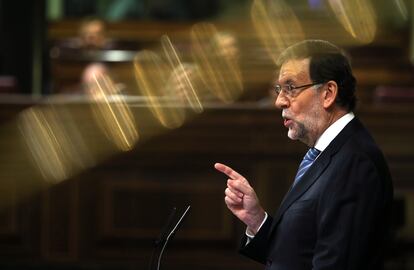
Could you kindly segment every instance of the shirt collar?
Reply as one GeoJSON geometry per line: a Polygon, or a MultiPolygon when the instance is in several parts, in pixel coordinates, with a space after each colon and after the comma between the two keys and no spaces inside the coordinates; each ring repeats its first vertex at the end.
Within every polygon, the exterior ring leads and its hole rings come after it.
{"type": "Polygon", "coordinates": [[[349,112],[340,118],[328,127],[317,140],[314,147],[322,152],[323,151],[327,148],[327,147],[342,130],[355,116],[353,112],[349,112]]]}

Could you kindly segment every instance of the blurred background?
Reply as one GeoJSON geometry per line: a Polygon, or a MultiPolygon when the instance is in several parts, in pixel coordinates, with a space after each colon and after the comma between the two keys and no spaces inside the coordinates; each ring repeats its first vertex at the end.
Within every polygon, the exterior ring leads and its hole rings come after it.
{"type": "Polygon", "coordinates": [[[0,0],[0,197],[0,268],[5,269],[149,269],[156,240],[165,226],[172,208],[177,208],[174,220],[191,204],[190,213],[164,254],[161,267],[167,269],[264,269],[260,265],[238,255],[239,238],[245,229],[226,208],[223,200],[226,178],[213,169],[214,162],[225,162],[240,172],[251,182],[269,213],[274,212],[291,184],[306,146],[288,140],[271,90],[276,74],[275,60],[285,47],[304,39],[326,39],[345,49],[350,56],[358,84],[357,95],[359,100],[356,113],[369,128],[388,160],[395,186],[393,238],[386,253],[386,269],[414,269],[414,115],[414,30],[413,25],[414,3],[410,0],[145,0],[64,0],[12,1],[0,0]]]}

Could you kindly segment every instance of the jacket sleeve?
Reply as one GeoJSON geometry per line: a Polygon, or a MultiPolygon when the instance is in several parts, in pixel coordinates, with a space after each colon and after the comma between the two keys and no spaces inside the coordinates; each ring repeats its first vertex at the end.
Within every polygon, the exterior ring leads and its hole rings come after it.
{"type": "Polygon", "coordinates": [[[250,240],[247,245],[247,236],[245,235],[243,236],[240,247],[239,252],[244,255],[260,263],[265,264],[267,256],[267,251],[269,250],[271,227],[273,219],[269,214],[267,219],[255,236],[254,238],[250,240]]]}

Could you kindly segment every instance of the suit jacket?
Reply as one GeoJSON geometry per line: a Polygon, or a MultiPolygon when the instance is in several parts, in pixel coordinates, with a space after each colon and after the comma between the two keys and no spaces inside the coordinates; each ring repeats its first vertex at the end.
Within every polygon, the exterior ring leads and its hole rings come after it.
{"type": "Polygon", "coordinates": [[[390,218],[393,193],[392,183],[388,168],[383,155],[370,135],[358,119],[354,118],[337,136],[319,156],[297,184],[288,192],[274,217],[269,217],[254,238],[246,246],[246,238],[244,237],[240,251],[243,254],[266,265],[266,269],[279,270],[313,270],[331,269],[336,270],[381,269],[383,261],[383,252],[390,225],[390,218]]]}

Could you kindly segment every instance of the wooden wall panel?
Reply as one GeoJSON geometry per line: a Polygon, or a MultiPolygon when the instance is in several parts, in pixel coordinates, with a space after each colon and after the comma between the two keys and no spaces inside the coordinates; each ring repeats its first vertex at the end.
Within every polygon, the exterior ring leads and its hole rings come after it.
{"type": "Polygon", "coordinates": [[[43,256],[51,260],[74,260],[77,256],[78,234],[78,220],[79,216],[78,211],[78,202],[79,204],[77,181],[66,181],[47,190],[43,194],[42,221],[42,246],[43,256]]]}
{"type": "MultiPolygon", "coordinates": [[[[191,204],[191,212],[176,239],[195,240],[229,240],[231,235],[231,220],[222,201],[222,185],[215,185],[208,182],[192,181],[175,174],[172,178],[166,170],[163,178],[145,180],[139,179],[126,181],[118,180],[109,180],[102,183],[102,202],[100,212],[100,236],[104,238],[149,238],[156,239],[169,214],[172,207],[177,207],[177,216],[184,211],[186,205],[191,204]]],[[[200,175],[194,174],[193,178],[200,177],[200,175]]]]}

